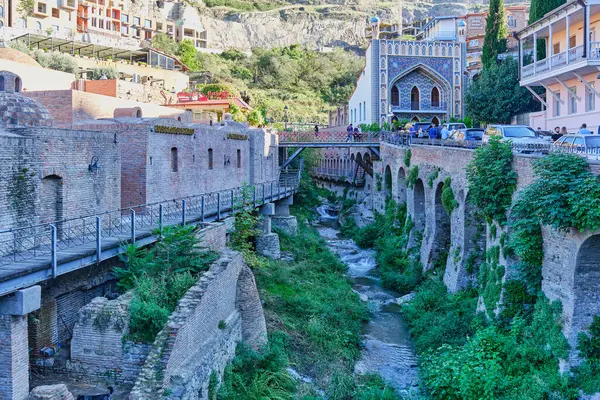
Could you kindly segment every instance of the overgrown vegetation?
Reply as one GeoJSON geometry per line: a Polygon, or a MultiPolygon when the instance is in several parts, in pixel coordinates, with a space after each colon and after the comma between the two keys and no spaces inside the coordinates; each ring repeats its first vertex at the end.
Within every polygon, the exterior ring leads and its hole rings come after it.
{"type": "Polygon", "coordinates": [[[124,290],[133,290],[134,295],[130,307],[130,317],[129,336],[132,340],[147,343],[152,343],[155,337],[165,324],[169,316],[174,310],[179,300],[190,287],[194,285],[201,273],[206,270],[217,257],[215,253],[200,248],[196,227],[191,225],[185,226],[171,226],[163,228],[162,232],[155,232],[160,235],[160,239],[152,248],[140,248],[133,245],[128,246],[125,253],[120,258],[125,263],[125,267],[115,267],[114,272],[120,288],[124,290]]]}
{"type": "Polygon", "coordinates": [[[346,103],[354,88],[356,79],[362,67],[362,60],[354,54],[340,49],[327,53],[313,51],[297,45],[271,49],[255,48],[250,55],[237,50],[227,50],[218,55],[214,54],[187,51],[184,58],[182,47],[183,43],[178,45],[166,35],[158,34],[153,37],[153,46],[180,58],[198,73],[190,75],[201,90],[207,85],[219,85],[221,91],[226,91],[236,96],[240,96],[262,115],[264,121],[270,120],[279,123],[278,127],[283,128],[283,122],[312,124],[327,122],[327,110],[346,103]]]}
{"type": "Polygon", "coordinates": [[[506,221],[506,213],[512,202],[512,196],[516,188],[517,180],[517,174],[512,168],[512,148],[510,143],[502,142],[498,137],[492,137],[488,144],[475,150],[474,156],[467,168],[467,176],[469,187],[469,199],[483,214],[488,223],[494,220],[501,222],[506,221]]]}
{"type": "Polygon", "coordinates": [[[455,198],[454,193],[451,186],[451,177],[447,177],[444,181],[443,185],[442,190],[441,198],[443,206],[448,215],[451,215],[454,210],[458,207],[458,203],[455,198]]]}

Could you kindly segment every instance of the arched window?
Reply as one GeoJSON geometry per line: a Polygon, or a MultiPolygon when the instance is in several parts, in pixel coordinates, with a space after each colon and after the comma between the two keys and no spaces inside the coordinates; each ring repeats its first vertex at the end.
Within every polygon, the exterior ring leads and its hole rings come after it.
{"type": "Polygon", "coordinates": [[[41,31],[42,30],[42,26],[41,22],[37,21],[36,24],[36,29],[37,31],[41,31]]]}
{"type": "Polygon", "coordinates": [[[21,92],[21,79],[18,77],[16,77],[14,82],[15,92],[21,92]]]}
{"type": "Polygon", "coordinates": [[[241,150],[239,149],[237,149],[237,162],[236,164],[238,169],[241,168],[242,161],[241,158],[241,150]]]}
{"type": "Polygon", "coordinates": [[[2,6],[0,6],[0,17],[4,17],[4,7],[2,6]]]}
{"type": "Polygon", "coordinates": [[[136,118],[142,118],[142,113],[141,109],[137,109],[139,110],[136,110],[136,118]]]}
{"type": "Polygon", "coordinates": [[[208,150],[208,169],[211,170],[213,169],[214,162],[213,155],[213,150],[214,149],[210,148],[208,150]]]}
{"type": "Polygon", "coordinates": [[[5,91],[5,81],[4,76],[0,76],[0,91],[5,91]]]}
{"type": "Polygon", "coordinates": [[[172,172],[178,172],[178,151],[176,147],[172,147],[174,148],[171,148],[171,168],[172,172]]]}
{"type": "Polygon", "coordinates": [[[391,95],[391,103],[393,106],[397,106],[400,104],[399,93],[398,87],[394,85],[392,88],[391,95]]]}
{"type": "Polygon", "coordinates": [[[431,106],[436,108],[440,106],[440,93],[437,87],[433,87],[432,91],[431,92],[431,106]]]}
{"type": "Polygon", "coordinates": [[[418,88],[414,86],[411,91],[411,110],[419,110],[420,108],[420,94],[418,88]]]}

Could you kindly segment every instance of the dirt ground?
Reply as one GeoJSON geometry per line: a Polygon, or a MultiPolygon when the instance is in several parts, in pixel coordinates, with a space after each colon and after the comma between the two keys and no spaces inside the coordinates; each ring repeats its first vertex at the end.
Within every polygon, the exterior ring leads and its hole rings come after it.
{"type": "MultiPolygon", "coordinates": [[[[41,385],[52,385],[62,383],[66,384],[69,390],[76,399],[78,395],[94,395],[108,393],[108,388],[109,384],[107,380],[98,379],[95,383],[88,380],[90,379],[85,379],[64,374],[45,372],[41,372],[37,369],[32,368],[30,372],[30,390],[41,385]]],[[[127,400],[133,385],[127,385],[123,384],[117,385],[111,384],[115,390],[111,400],[127,400]]]]}

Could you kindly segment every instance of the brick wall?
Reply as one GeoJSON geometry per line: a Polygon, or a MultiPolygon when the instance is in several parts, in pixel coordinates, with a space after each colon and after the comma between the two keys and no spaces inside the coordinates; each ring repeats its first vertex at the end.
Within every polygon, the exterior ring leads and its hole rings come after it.
{"type": "Polygon", "coordinates": [[[0,314],[0,399],[13,400],[22,400],[27,398],[29,390],[28,346],[27,345],[27,316],[15,316],[0,314]]]}
{"type": "Polygon", "coordinates": [[[116,109],[128,109],[139,107],[142,111],[143,117],[166,117],[175,118],[180,117],[187,121],[191,121],[191,114],[185,111],[149,103],[139,103],[135,101],[113,97],[109,97],[99,94],[75,90],[55,90],[41,92],[29,91],[21,93],[24,95],[42,103],[54,117],[56,126],[69,126],[72,124],[79,124],[85,121],[102,118],[113,118],[116,109]]]}
{"type": "Polygon", "coordinates": [[[130,399],[142,399],[160,392],[165,398],[189,398],[208,399],[208,386],[210,375],[214,371],[221,377],[227,363],[234,357],[236,344],[242,339],[251,344],[263,343],[266,337],[266,326],[252,273],[239,252],[225,251],[222,256],[186,294],[180,301],[176,310],[169,318],[166,328],[160,332],[130,395],[130,399]],[[156,370],[163,370],[162,376],[157,377],[156,370]]]}
{"type": "Polygon", "coordinates": [[[87,80],[83,81],[84,91],[89,93],[93,93],[101,95],[113,97],[117,97],[117,79],[107,79],[105,80],[87,80]]]}

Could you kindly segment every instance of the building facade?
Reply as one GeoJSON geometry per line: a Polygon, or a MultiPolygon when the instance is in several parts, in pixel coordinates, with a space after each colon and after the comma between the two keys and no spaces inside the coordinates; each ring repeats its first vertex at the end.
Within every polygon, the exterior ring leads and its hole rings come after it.
{"type": "Polygon", "coordinates": [[[359,77],[356,89],[349,102],[349,122],[353,124],[388,123],[393,117],[415,121],[426,121],[441,122],[452,117],[461,118],[464,114],[464,105],[463,100],[466,83],[466,63],[464,43],[452,41],[418,41],[372,40],[366,52],[366,66],[359,77]]]}
{"type": "Polygon", "coordinates": [[[586,123],[592,132],[597,132],[600,122],[600,93],[597,89],[600,85],[600,36],[596,35],[600,27],[600,3],[596,0],[570,1],[549,13],[541,19],[518,32],[519,50],[520,85],[529,89],[532,93],[543,104],[543,111],[529,115],[532,126],[550,130],[557,126],[566,127],[569,132],[576,132],[582,123],[586,123]],[[546,93],[541,96],[532,92],[535,87],[542,88],[546,93]],[[543,50],[538,47],[544,46],[543,50]]]}
{"type": "Polygon", "coordinates": [[[163,33],[178,41],[190,39],[199,50],[208,47],[207,33],[201,24],[199,15],[196,9],[182,1],[169,2],[145,0],[34,0],[30,9],[30,4],[17,0],[0,0],[0,32],[6,40],[26,34],[41,34],[63,39],[71,39],[99,45],[120,47],[126,49],[137,49],[147,47],[155,34],[163,33]]]}

